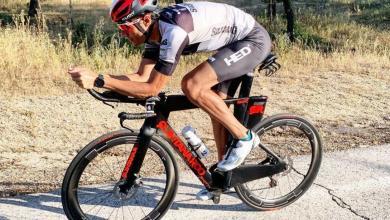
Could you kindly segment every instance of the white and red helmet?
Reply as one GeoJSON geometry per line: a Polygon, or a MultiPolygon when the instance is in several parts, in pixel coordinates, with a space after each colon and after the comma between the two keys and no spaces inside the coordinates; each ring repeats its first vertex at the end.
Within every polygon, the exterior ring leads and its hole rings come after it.
{"type": "Polygon", "coordinates": [[[122,23],[127,21],[134,17],[142,14],[148,12],[152,12],[157,9],[157,0],[113,0],[112,6],[111,7],[110,14],[112,21],[118,23],[122,23]]]}

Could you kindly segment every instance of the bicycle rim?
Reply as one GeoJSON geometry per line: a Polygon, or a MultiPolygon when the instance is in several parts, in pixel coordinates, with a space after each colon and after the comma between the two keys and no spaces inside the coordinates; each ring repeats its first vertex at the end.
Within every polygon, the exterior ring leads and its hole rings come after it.
{"type": "Polygon", "coordinates": [[[65,199],[67,216],[73,219],[157,219],[163,216],[172,203],[176,190],[174,165],[170,154],[156,142],[152,141],[149,147],[139,175],[139,184],[131,189],[127,194],[120,193],[119,185],[121,173],[125,165],[132,148],[137,141],[137,134],[113,138],[85,152],[76,160],[77,164],[71,169],[68,181],[64,181],[66,189],[65,199]]]}
{"type": "MultiPolygon", "coordinates": [[[[309,188],[317,174],[321,161],[321,141],[318,133],[309,122],[299,117],[288,115],[281,115],[269,119],[259,128],[256,131],[260,137],[261,143],[282,158],[287,164],[287,169],[279,174],[249,182],[237,187],[238,194],[247,204],[254,208],[261,210],[270,210],[286,206],[290,204],[300,197],[309,188]]],[[[261,162],[269,164],[276,161],[268,161],[271,157],[258,146],[251,153],[244,162],[247,164],[257,164],[261,162]]]]}

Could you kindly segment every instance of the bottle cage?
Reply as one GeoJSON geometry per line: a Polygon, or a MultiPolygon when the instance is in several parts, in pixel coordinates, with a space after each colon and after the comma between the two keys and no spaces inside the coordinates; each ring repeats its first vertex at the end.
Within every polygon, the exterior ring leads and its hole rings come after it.
{"type": "Polygon", "coordinates": [[[259,72],[263,70],[265,71],[265,76],[269,77],[270,76],[274,74],[276,72],[281,68],[281,66],[280,64],[276,62],[277,56],[271,53],[271,54],[267,56],[267,58],[263,61],[258,70],[259,72]]]}

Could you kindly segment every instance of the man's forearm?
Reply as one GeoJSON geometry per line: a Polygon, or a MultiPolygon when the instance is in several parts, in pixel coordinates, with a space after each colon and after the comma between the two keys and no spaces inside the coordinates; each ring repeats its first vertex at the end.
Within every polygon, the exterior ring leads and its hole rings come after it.
{"type": "Polygon", "coordinates": [[[148,78],[147,76],[143,76],[137,73],[132,73],[134,74],[120,75],[109,75],[109,77],[116,79],[125,81],[142,82],[147,82],[148,78]]]}
{"type": "Polygon", "coordinates": [[[127,75],[131,81],[138,82],[147,82],[149,77],[144,75],[141,75],[137,73],[133,73],[135,74],[131,74],[127,75]]]}
{"type": "Polygon", "coordinates": [[[111,90],[112,90],[121,94],[129,96],[143,98],[153,96],[158,92],[151,84],[134,80],[128,79],[130,80],[122,80],[116,77],[109,76],[104,79],[106,80],[105,81],[104,88],[111,90]]]}

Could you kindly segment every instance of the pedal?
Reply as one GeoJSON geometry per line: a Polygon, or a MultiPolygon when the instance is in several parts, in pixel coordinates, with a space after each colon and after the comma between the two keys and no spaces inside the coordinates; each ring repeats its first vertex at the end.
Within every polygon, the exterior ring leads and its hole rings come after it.
{"type": "Polygon", "coordinates": [[[220,195],[214,195],[213,198],[213,203],[215,204],[219,204],[220,202],[220,195]]]}

